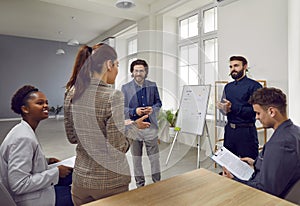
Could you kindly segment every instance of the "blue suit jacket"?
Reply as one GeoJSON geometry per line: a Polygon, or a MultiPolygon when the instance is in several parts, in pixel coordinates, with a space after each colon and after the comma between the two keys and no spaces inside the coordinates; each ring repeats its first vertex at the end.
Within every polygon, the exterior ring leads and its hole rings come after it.
{"type": "MultiPolygon", "coordinates": [[[[122,86],[122,91],[124,95],[124,105],[125,119],[136,119],[137,114],[136,113],[136,108],[139,107],[139,102],[136,93],[137,92],[134,80],[133,80],[128,83],[122,86]]],[[[156,83],[148,80],[145,80],[144,85],[146,87],[147,101],[148,105],[146,106],[152,106],[153,112],[149,117],[150,119],[151,124],[153,124],[158,128],[157,120],[157,116],[162,105],[158,91],[158,89],[156,83]]]]}

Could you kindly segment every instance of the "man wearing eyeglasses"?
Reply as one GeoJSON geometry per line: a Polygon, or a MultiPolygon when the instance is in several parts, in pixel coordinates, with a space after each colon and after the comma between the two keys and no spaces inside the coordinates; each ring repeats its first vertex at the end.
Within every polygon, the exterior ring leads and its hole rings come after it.
{"type": "Polygon", "coordinates": [[[149,115],[149,118],[143,120],[150,122],[150,127],[139,131],[139,132],[136,138],[133,142],[131,147],[131,151],[133,160],[134,174],[136,182],[136,187],[141,187],[145,185],[145,176],[143,170],[142,162],[143,150],[143,145],[145,144],[146,149],[148,157],[150,161],[151,169],[151,174],[153,182],[157,182],[161,179],[159,158],[158,137],[158,129],[157,116],[162,105],[156,84],[157,83],[147,80],[146,80],[148,73],[149,68],[147,63],[145,60],[137,59],[131,63],[130,67],[130,71],[132,75],[133,80],[126,84],[122,86],[122,91],[124,95],[125,119],[135,120],[145,115],[149,115]]]}
{"type": "Polygon", "coordinates": [[[248,101],[253,92],[262,87],[261,84],[254,80],[247,77],[246,73],[248,65],[246,58],[239,56],[231,56],[229,60],[230,62],[230,76],[235,80],[227,84],[224,89],[221,101],[217,103],[217,108],[225,115],[227,115],[227,123],[225,127],[224,136],[224,146],[229,150],[236,155],[240,157],[250,157],[254,160],[258,155],[258,142],[257,133],[255,125],[255,113],[253,110],[252,105],[248,103],[248,101]]]}

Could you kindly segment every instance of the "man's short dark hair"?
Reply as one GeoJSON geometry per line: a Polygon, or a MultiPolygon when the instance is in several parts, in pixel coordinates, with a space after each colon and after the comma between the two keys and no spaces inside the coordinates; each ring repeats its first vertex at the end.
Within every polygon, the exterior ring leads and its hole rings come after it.
{"type": "Polygon", "coordinates": [[[247,64],[248,64],[248,63],[245,57],[241,56],[231,56],[229,60],[230,61],[241,61],[243,64],[243,66],[247,64]]]}
{"type": "Polygon", "coordinates": [[[271,87],[269,88],[265,87],[257,90],[253,93],[248,102],[253,105],[253,104],[257,104],[259,105],[266,110],[270,107],[274,107],[278,109],[282,114],[286,115],[286,109],[287,105],[286,100],[286,95],[279,89],[271,87]]]}
{"type": "Polygon", "coordinates": [[[146,75],[145,73],[145,78],[147,77],[148,73],[148,65],[146,61],[141,59],[136,59],[138,60],[133,61],[130,66],[130,72],[133,73],[134,67],[134,66],[139,65],[143,65],[145,69],[146,75]]]}

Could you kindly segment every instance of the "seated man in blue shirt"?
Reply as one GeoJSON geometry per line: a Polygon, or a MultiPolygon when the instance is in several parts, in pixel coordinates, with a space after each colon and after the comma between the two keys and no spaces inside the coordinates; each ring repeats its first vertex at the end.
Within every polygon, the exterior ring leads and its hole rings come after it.
{"type": "Polygon", "coordinates": [[[249,103],[253,105],[253,108],[256,114],[256,118],[260,121],[265,128],[272,128],[275,130],[269,141],[264,146],[258,157],[254,160],[250,158],[242,158],[242,160],[247,162],[250,166],[254,167],[255,171],[249,181],[242,181],[233,176],[227,169],[223,167],[223,176],[236,179],[237,180],[255,188],[259,189],[282,198],[285,197],[290,188],[300,179],[300,128],[294,124],[287,116],[286,109],[286,95],[281,90],[274,88],[262,88],[255,91],[249,100],[249,103]]]}

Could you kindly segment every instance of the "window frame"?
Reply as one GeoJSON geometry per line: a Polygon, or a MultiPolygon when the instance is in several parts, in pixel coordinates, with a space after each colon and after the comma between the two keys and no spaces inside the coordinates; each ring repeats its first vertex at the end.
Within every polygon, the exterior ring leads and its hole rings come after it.
{"type": "MultiPolygon", "coordinates": [[[[208,62],[205,62],[206,58],[205,49],[205,44],[204,46],[205,41],[212,39],[216,39],[218,41],[218,27],[217,23],[218,19],[218,7],[213,3],[202,7],[198,9],[188,13],[178,18],[178,42],[177,46],[178,60],[177,72],[179,75],[181,53],[180,49],[182,46],[186,46],[197,43],[198,45],[198,85],[205,84],[206,71],[205,64],[208,62]],[[198,34],[199,35],[184,39],[181,39],[181,32],[180,23],[181,21],[190,17],[197,14],[198,16],[198,34]],[[204,33],[204,12],[211,9],[215,9],[214,18],[214,27],[216,30],[204,33]]],[[[214,48],[214,52],[217,52],[214,57],[215,57],[214,61],[217,67],[214,76],[215,82],[218,75],[218,42],[217,43],[217,48],[214,48]]],[[[213,109],[208,109],[208,114],[213,113],[213,109]]],[[[211,91],[210,100],[213,96],[213,88],[211,91]]],[[[180,83],[180,78],[178,81],[178,85],[181,86],[180,83]]],[[[211,102],[214,102],[212,98],[211,102]]],[[[178,95],[180,96],[180,92],[178,95]]]]}
{"type": "Polygon", "coordinates": [[[137,59],[138,49],[138,37],[139,36],[135,35],[131,37],[126,40],[126,50],[127,48],[126,52],[127,54],[126,65],[128,66],[126,66],[128,73],[126,74],[128,74],[126,78],[127,78],[127,81],[129,81],[128,77],[132,76],[131,75],[130,70],[130,65],[129,61],[132,59],[137,59]],[[136,45],[137,49],[136,47],[136,53],[133,53],[129,54],[129,45],[131,41],[134,41],[135,39],[137,43],[136,45]]]}
{"type": "MultiPolygon", "coordinates": [[[[177,72],[179,75],[180,70],[181,52],[180,48],[185,46],[189,46],[195,44],[199,45],[198,46],[198,66],[197,70],[199,75],[200,58],[199,60],[200,47],[199,42],[200,41],[199,36],[199,10],[195,10],[195,11],[190,12],[178,18],[177,22],[178,26],[178,42],[177,46],[178,60],[177,72]],[[180,22],[193,16],[195,15],[198,15],[198,35],[190,37],[183,39],[181,39],[181,31],[180,22]]],[[[178,84],[180,85],[180,80],[178,80],[178,84]]],[[[189,67],[190,65],[191,64],[186,65],[189,67]]],[[[198,85],[199,83],[199,78],[198,80],[198,85]]]]}

